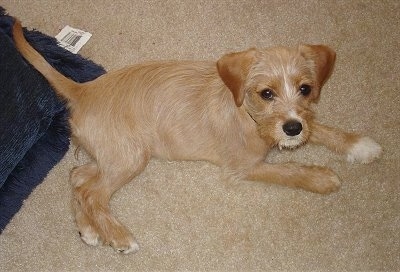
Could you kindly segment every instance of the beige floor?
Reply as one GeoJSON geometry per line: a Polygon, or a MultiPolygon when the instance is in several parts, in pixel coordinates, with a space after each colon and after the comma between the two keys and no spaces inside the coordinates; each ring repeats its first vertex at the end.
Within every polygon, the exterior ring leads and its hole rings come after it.
{"type": "Polygon", "coordinates": [[[75,160],[72,148],[64,159],[26,201],[23,208],[0,237],[0,271],[139,271],[172,270],[265,271],[282,269],[291,270],[398,270],[400,266],[400,215],[399,186],[400,144],[399,35],[400,1],[194,1],[146,1],[142,0],[122,1],[56,1],[52,0],[16,1],[4,0],[1,4],[11,14],[19,17],[25,25],[54,36],[66,24],[89,31],[94,35],[80,53],[110,70],[148,59],[216,59],[224,53],[254,46],[293,45],[303,42],[330,44],[337,52],[338,58],[335,72],[323,91],[318,111],[321,122],[370,135],[381,143],[385,151],[382,159],[369,165],[348,165],[343,158],[320,147],[308,146],[295,151],[272,152],[267,160],[275,162],[293,160],[330,166],[341,177],[343,184],[341,191],[329,196],[321,196],[299,190],[243,181],[237,184],[226,184],[220,181],[217,167],[204,162],[169,162],[152,160],[145,172],[115,195],[112,204],[113,211],[135,234],[142,248],[136,255],[120,256],[107,247],[91,248],[81,242],[75,227],[70,207],[70,190],[67,173],[73,166],[81,164],[85,157],[75,160]]]}

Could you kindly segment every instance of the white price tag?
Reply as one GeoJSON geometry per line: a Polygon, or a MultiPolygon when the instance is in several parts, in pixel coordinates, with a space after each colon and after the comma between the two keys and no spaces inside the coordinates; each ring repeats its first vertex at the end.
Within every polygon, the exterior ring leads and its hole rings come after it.
{"type": "Polygon", "coordinates": [[[58,40],[60,46],[73,53],[76,54],[83,46],[91,38],[92,34],[78,29],[73,28],[67,25],[63,28],[59,34],[57,34],[55,38],[58,40]]]}

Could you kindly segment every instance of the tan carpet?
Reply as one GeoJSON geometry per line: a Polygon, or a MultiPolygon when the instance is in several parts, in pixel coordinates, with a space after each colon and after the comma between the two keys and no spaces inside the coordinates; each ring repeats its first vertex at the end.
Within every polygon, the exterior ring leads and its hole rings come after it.
{"type": "Polygon", "coordinates": [[[276,162],[292,160],[331,166],[343,180],[343,187],[338,193],[326,196],[265,184],[246,182],[227,184],[221,181],[217,167],[204,162],[169,162],[153,160],[143,174],[117,193],[112,202],[113,211],[135,234],[142,248],[136,255],[120,256],[108,247],[91,248],[81,242],[74,223],[70,206],[69,170],[85,160],[84,154],[76,161],[73,147],[63,160],[25,202],[24,206],[0,237],[0,271],[139,271],[172,270],[265,271],[282,269],[289,270],[398,270],[400,266],[400,200],[399,194],[400,136],[400,86],[399,82],[400,44],[400,1],[232,1],[228,0],[194,1],[114,1],[99,0],[87,1],[57,1],[51,0],[17,1],[6,0],[1,3],[11,14],[19,17],[24,24],[54,36],[66,24],[89,31],[94,35],[80,53],[110,70],[148,59],[215,59],[224,53],[254,46],[293,45],[303,42],[330,44],[337,52],[338,58],[335,72],[323,91],[318,112],[322,122],[354,131],[364,132],[381,143],[385,151],[382,159],[369,165],[349,165],[343,158],[320,147],[310,146],[294,151],[272,152],[267,160],[276,162]]]}

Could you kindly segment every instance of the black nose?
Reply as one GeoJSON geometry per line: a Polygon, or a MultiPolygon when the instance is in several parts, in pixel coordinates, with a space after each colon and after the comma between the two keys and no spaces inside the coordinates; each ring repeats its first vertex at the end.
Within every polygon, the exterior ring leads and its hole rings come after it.
{"type": "Polygon", "coordinates": [[[283,131],[284,131],[286,135],[291,136],[295,136],[301,133],[302,129],[302,125],[300,122],[293,120],[286,122],[283,126],[283,131]]]}

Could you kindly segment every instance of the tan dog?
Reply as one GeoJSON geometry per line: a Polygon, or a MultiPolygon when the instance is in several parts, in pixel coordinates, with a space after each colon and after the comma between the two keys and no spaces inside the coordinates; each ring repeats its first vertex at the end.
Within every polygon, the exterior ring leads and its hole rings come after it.
{"type": "Polygon", "coordinates": [[[23,35],[20,23],[16,22],[14,29],[14,37],[17,47],[25,58],[46,77],[57,93],[67,100],[71,114],[70,122],[73,135],[78,143],[92,156],[94,162],[72,169],[71,178],[74,189],[76,220],[82,238],[88,245],[109,244],[119,252],[129,253],[137,250],[138,246],[130,232],[110,213],[109,201],[114,192],[131,180],[143,170],[152,156],[172,160],[207,160],[222,167],[223,174],[238,179],[257,180],[276,183],[324,194],[338,190],[340,183],[338,178],[329,168],[317,166],[304,166],[296,163],[278,164],[267,164],[264,160],[268,151],[275,146],[282,148],[294,148],[308,142],[322,144],[339,153],[347,155],[348,160],[369,163],[380,155],[381,147],[369,138],[345,132],[316,123],[310,104],[318,101],[321,88],[331,74],[335,59],[335,52],[323,45],[302,45],[295,48],[278,47],[261,50],[254,49],[225,55],[216,62],[209,61],[195,62],[186,61],[154,62],[136,65],[106,74],[91,82],[79,84],[65,77],[53,68],[28,44],[23,35]]]}

